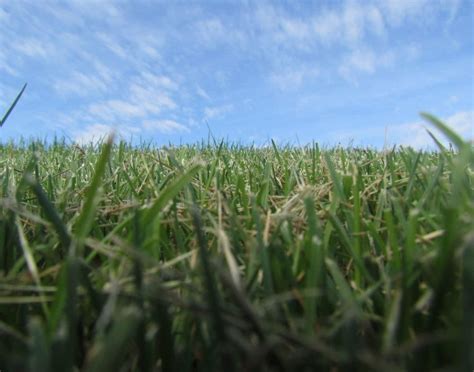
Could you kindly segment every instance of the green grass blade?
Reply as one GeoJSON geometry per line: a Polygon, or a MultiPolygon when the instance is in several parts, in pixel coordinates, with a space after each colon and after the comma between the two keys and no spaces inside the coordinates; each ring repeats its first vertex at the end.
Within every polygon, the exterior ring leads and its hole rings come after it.
{"type": "Polygon", "coordinates": [[[160,192],[159,196],[153,203],[150,207],[144,214],[143,222],[145,225],[149,225],[158,213],[188,184],[198,172],[202,166],[201,164],[196,164],[191,167],[185,172],[179,176],[164,189],[160,192]]]}
{"type": "MultiPolygon", "coordinates": [[[[305,206],[308,219],[307,247],[306,248],[309,258],[309,263],[307,271],[306,284],[306,288],[308,291],[315,290],[323,291],[322,282],[325,275],[324,264],[325,254],[320,231],[315,210],[314,201],[309,198],[305,198],[305,206]]],[[[308,332],[312,332],[316,322],[318,310],[317,305],[320,299],[316,296],[309,295],[305,300],[305,308],[307,327],[308,332]]]]}
{"type": "Polygon", "coordinates": [[[461,137],[447,125],[433,115],[426,113],[421,113],[421,116],[431,123],[433,125],[441,132],[456,146],[458,150],[460,150],[467,145],[461,137]]]}
{"type": "Polygon", "coordinates": [[[326,258],[325,262],[327,268],[333,279],[335,284],[338,291],[337,295],[341,300],[346,310],[359,314],[360,310],[359,306],[350,286],[346,279],[334,260],[326,258]]]}
{"type": "Polygon", "coordinates": [[[132,307],[121,310],[117,315],[109,332],[105,335],[99,338],[94,344],[88,357],[89,359],[84,371],[91,372],[116,371],[120,369],[124,360],[127,355],[128,347],[130,340],[134,338],[139,326],[141,317],[138,309],[132,307]]]}
{"type": "Polygon", "coordinates": [[[30,337],[30,342],[29,363],[30,371],[41,371],[47,372],[52,371],[50,347],[50,343],[46,334],[42,326],[40,319],[37,318],[33,318],[28,325],[30,337]]]}
{"type": "Polygon", "coordinates": [[[49,313],[46,302],[43,298],[43,295],[41,291],[42,286],[38,268],[35,261],[32,250],[25,236],[24,230],[17,215],[16,219],[16,223],[18,231],[19,242],[23,252],[28,269],[30,273],[33,278],[36,285],[40,291],[40,296],[43,300],[41,306],[42,304],[43,311],[45,316],[48,317],[49,313]]]}
{"type": "Polygon", "coordinates": [[[214,323],[214,331],[217,335],[218,340],[222,341],[225,337],[224,327],[222,317],[220,312],[219,297],[215,280],[212,270],[208,250],[208,246],[204,231],[203,230],[203,225],[200,211],[197,206],[193,205],[191,211],[194,226],[197,237],[199,251],[199,255],[203,271],[204,281],[213,323],[214,323]]]}
{"type": "Polygon", "coordinates": [[[94,175],[85,195],[85,201],[78,219],[75,225],[74,231],[74,235],[78,245],[78,249],[80,250],[84,240],[90,231],[95,221],[94,217],[99,203],[101,182],[106,170],[106,165],[109,159],[113,143],[113,136],[110,136],[104,145],[100,156],[95,167],[94,175]]]}
{"type": "Polygon", "coordinates": [[[446,148],[436,137],[430,130],[426,129],[426,130],[430,137],[431,137],[438,147],[443,154],[447,153],[447,149],[446,148]]]}
{"type": "Polygon", "coordinates": [[[463,357],[465,365],[463,366],[467,372],[474,370],[474,311],[473,313],[474,305],[474,234],[471,234],[467,239],[464,246],[462,269],[462,299],[463,309],[462,332],[463,357]]]}
{"type": "Polygon", "coordinates": [[[55,207],[48,198],[45,192],[41,186],[37,181],[32,175],[27,175],[26,178],[27,183],[31,186],[32,190],[35,195],[47,218],[50,221],[56,232],[64,249],[67,250],[70,248],[71,243],[71,239],[70,234],[65,224],[62,220],[57,211],[55,207]]]}
{"type": "Polygon", "coordinates": [[[399,326],[402,298],[401,291],[397,290],[392,297],[391,303],[389,309],[387,313],[387,318],[385,322],[385,327],[383,339],[383,348],[384,352],[388,352],[395,344],[397,339],[397,334],[399,326]]]}
{"type": "Polygon", "coordinates": [[[252,197],[252,215],[255,226],[256,232],[257,254],[263,274],[263,278],[264,288],[267,295],[274,295],[274,286],[272,273],[269,255],[268,248],[265,244],[263,237],[263,229],[262,225],[261,218],[258,212],[258,207],[256,203],[256,199],[252,197]]]}
{"type": "Polygon", "coordinates": [[[335,193],[339,198],[340,200],[344,200],[346,199],[344,191],[343,184],[341,177],[338,173],[329,153],[325,151],[324,156],[330,175],[331,179],[333,182],[335,193]]]}
{"type": "Polygon", "coordinates": [[[355,251],[354,247],[353,242],[350,238],[346,230],[338,217],[334,213],[329,213],[329,218],[332,225],[338,234],[339,234],[339,238],[343,245],[346,249],[349,255],[353,258],[355,265],[355,271],[361,273],[356,275],[362,275],[371,282],[373,282],[373,279],[370,274],[365,267],[362,257],[355,251]]]}
{"type": "Polygon", "coordinates": [[[3,117],[0,121],[0,127],[2,127],[5,123],[8,117],[14,108],[21,97],[27,86],[26,82],[15,99],[6,112],[3,117]]]}

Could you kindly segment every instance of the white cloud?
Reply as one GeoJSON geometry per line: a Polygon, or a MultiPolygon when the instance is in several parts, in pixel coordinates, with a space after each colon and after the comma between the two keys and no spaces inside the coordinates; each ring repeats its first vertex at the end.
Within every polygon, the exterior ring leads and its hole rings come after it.
{"type": "Polygon", "coordinates": [[[148,130],[156,130],[162,133],[169,134],[180,132],[189,132],[189,128],[173,120],[147,120],[143,122],[143,127],[148,130]]]}
{"type": "Polygon", "coordinates": [[[447,25],[451,24],[454,19],[456,16],[459,10],[461,2],[461,0],[444,0],[444,3],[446,3],[448,10],[449,17],[447,21],[447,25]]]}
{"type": "Polygon", "coordinates": [[[0,22],[3,24],[5,24],[9,17],[8,13],[4,11],[1,7],[0,9],[0,22]]]}
{"type": "Polygon", "coordinates": [[[360,40],[364,34],[365,18],[364,20],[365,13],[361,6],[357,4],[351,2],[346,4],[342,16],[343,17],[342,21],[345,32],[346,37],[348,42],[353,43],[360,40]]]}
{"type": "Polygon", "coordinates": [[[307,37],[310,30],[309,25],[303,21],[297,19],[283,18],[280,23],[280,26],[283,34],[295,39],[303,39],[307,37]]]}
{"type": "Polygon", "coordinates": [[[83,17],[93,18],[97,19],[98,18],[107,24],[117,24],[123,20],[123,15],[118,6],[116,6],[120,3],[113,0],[69,0],[67,4],[75,15],[79,14],[83,17]]]}
{"type": "Polygon", "coordinates": [[[210,45],[216,42],[216,41],[225,40],[225,36],[227,33],[227,31],[220,19],[215,18],[213,19],[204,20],[196,22],[196,31],[199,38],[205,43],[210,45]]]}
{"type": "MultiPolygon", "coordinates": [[[[445,145],[448,145],[448,140],[428,122],[421,119],[417,121],[399,124],[390,124],[383,126],[371,126],[358,129],[352,129],[338,130],[328,133],[328,141],[345,144],[351,143],[364,146],[370,143],[378,143],[383,144],[388,147],[395,145],[409,146],[418,149],[436,148],[436,145],[425,129],[427,129],[435,135],[438,140],[445,145]]],[[[467,140],[472,140],[474,137],[474,111],[462,111],[440,119],[458,134],[467,140]]]]}
{"type": "Polygon", "coordinates": [[[18,73],[11,65],[6,59],[5,52],[4,54],[1,50],[0,52],[0,71],[4,71],[10,75],[14,76],[18,76],[18,73]]]}
{"type": "MultiPolygon", "coordinates": [[[[390,142],[416,148],[436,147],[432,139],[426,131],[426,129],[430,130],[442,143],[447,144],[448,142],[444,135],[431,126],[428,122],[417,121],[415,122],[388,126],[388,138],[390,142]]],[[[441,119],[453,130],[467,140],[472,140],[474,137],[474,111],[462,111],[441,119]]]]}
{"type": "Polygon", "coordinates": [[[128,57],[129,53],[123,45],[115,38],[110,35],[101,32],[97,34],[97,38],[102,42],[102,44],[112,52],[118,56],[124,59],[128,57]]]}
{"type": "Polygon", "coordinates": [[[369,30],[373,31],[377,36],[385,36],[386,33],[385,24],[383,17],[380,11],[377,7],[373,6],[370,6],[366,8],[365,16],[368,22],[368,26],[369,30]]]}
{"type": "Polygon", "coordinates": [[[51,57],[51,53],[52,51],[50,47],[46,45],[44,40],[39,39],[35,38],[29,38],[25,39],[17,40],[12,44],[13,49],[20,53],[29,57],[40,57],[42,58],[51,57]]]}
{"type": "Polygon", "coordinates": [[[365,146],[370,143],[377,142],[384,138],[385,129],[377,126],[372,126],[359,129],[353,128],[355,129],[334,130],[329,132],[327,136],[327,140],[331,143],[336,143],[344,145],[365,146]]]}
{"type": "Polygon", "coordinates": [[[155,74],[148,71],[143,72],[137,77],[133,79],[129,87],[129,96],[128,100],[134,105],[138,107],[146,114],[158,114],[165,110],[175,110],[177,106],[176,102],[171,97],[170,91],[177,91],[179,88],[179,84],[169,77],[161,74],[155,74]]]}
{"type": "Polygon", "coordinates": [[[330,10],[326,10],[316,15],[311,19],[312,29],[317,41],[325,45],[330,45],[334,43],[340,44],[348,47],[352,47],[358,43],[364,41],[366,34],[372,34],[378,37],[382,37],[386,35],[385,24],[382,13],[378,7],[360,2],[346,1],[341,9],[336,7],[330,10]]]}
{"type": "Polygon", "coordinates": [[[108,84],[112,83],[114,79],[116,76],[115,72],[109,67],[99,60],[93,57],[89,60],[94,67],[96,73],[102,80],[104,82],[108,84]]]}
{"type": "Polygon", "coordinates": [[[316,67],[308,66],[301,66],[300,68],[296,68],[290,67],[285,68],[280,71],[274,71],[270,77],[270,81],[280,89],[280,90],[285,91],[296,89],[300,87],[306,82],[313,79],[319,75],[319,71],[316,67]]]}
{"type": "Polygon", "coordinates": [[[459,101],[459,97],[455,95],[451,95],[448,100],[448,103],[452,104],[457,102],[459,101]]]}
{"type": "Polygon", "coordinates": [[[318,75],[318,69],[311,67],[303,68],[308,65],[305,60],[295,57],[296,53],[309,53],[308,55],[320,55],[321,46],[328,48],[337,48],[341,51],[348,50],[346,54],[342,53],[342,58],[336,55],[334,62],[341,65],[338,73],[347,79],[352,79],[354,74],[363,73],[372,73],[381,65],[389,65],[395,62],[395,54],[383,50],[376,54],[365,47],[367,37],[371,36],[385,42],[387,36],[387,32],[385,20],[381,8],[372,3],[359,1],[345,1],[339,4],[331,3],[335,6],[319,6],[318,11],[298,16],[294,16],[281,8],[270,4],[260,5],[254,15],[254,20],[257,31],[252,34],[256,39],[257,44],[274,67],[270,69],[269,81],[282,90],[298,88],[318,75]],[[279,60],[292,59],[291,66],[281,68],[279,60]]]}
{"type": "Polygon", "coordinates": [[[250,18],[250,27],[246,26],[247,37],[251,40],[250,44],[254,49],[257,44],[258,49],[271,58],[275,54],[280,54],[285,51],[282,48],[288,51],[293,50],[309,50],[311,46],[311,37],[312,33],[311,26],[307,18],[291,16],[281,9],[268,3],[264,4],[260,3],[250,18]]]}
{"type": "Polygon", "coordinates": [[[243,30],[229,22],[226,22],[222,19],[214,17],[209,19],[200,19],[192,25],[191,31],[196,41],[202,46],[209,48],[214,48],[223,45],[231,45],[233,48],[246,46],[249,39],[248,30],[243,30]]]}
{"type": "Polygon", "coordinates": [[[459,6],[459,0],[440,0],[436,1],[422,0],[390,0],[362,1],[348,0],[341,3],[331,3],[332,7],[321,5],[316,12],[296,17],[278,7],[267,3],[258,7],[253,16],[253,21],[256,32],[252,29],[259,43],[272,44],[263,46],[268,50],[275,49],[281,51],[274,44],[293,50],[298,49],[310,50],[319,44],[326,46],[332,46],[336,45],[351,49],[365,43],[368,36],[385,39],[387,35],[387,26],[395,27],[408,20],[415,20],[419,23],[428,22],[423,15],[440,15],[448,12],[452,19],[459,6]]]}
{"type": "Polygon", "coordinates": [[[89,105],[88,109],[88,113],[94,117],[104,121],[111,122],[116,120],[133,119],[131,118],[145,117],[148,111],[146,107],[135,105],[127,101],[123,100],[116,99],[112,99],[100,103],[96,103],[89,105]]]}
{"type": "Polygon", "coordinates": [[[474,111],[466,111],[464,112],[459,112],[452,115],[446,118],[446,122],[458,133],[462,135],[466,138],[472,140],[474,137],[474,111]]]}
{"type": "Polygon", "coordinates": [[[461,1],[459,0],[438,0],[434,1],[430,0],[378,0],[376,4],[382,13],[388,24],[394,27],[397,27],[406,22],[411,21],[415,21],[419,24],[424,25],[431,23],[436,22],[437,26],[445,26],[450,24],[458,13],[461,1]],[[439,16],[442,16],[441,23],[439,16]]]}
{"type": "Polygon", "coordinates": [[[332,12],[326,11],[326,12],[317,17],[313,21],[313,30],[318,39],[324,44],[328,44],[340,38],[342,34],[342,20],[339,14],[332,12]]]}
{"type": "Polygon", "coordinates": [[[177,105],[172,98],[171,98],[164,92],[145,86],[140,85],[135,83],[130,86],[130,99],[133,103],[135,105],[142,108],[145,111],[151,113],[159,113],[165,109],[170,109],[172,110],[177,108],[177,105]]]}
{"type": "Polygon", "coordinates": [[[226,105],[210,107],[205,107],[204,112],[204,120],[208,120],[217,118],[221,118],[233,110],[233,106],[232,104],[228,104],[226,105]]]}
{"type": "Polygon", "coordinates": [[[389,22],[395,25],[399,25],[407,19],[418,15],[426,10],[429,4],[430,0],[380,0],[379,2],[382,10],[389,22]]]}
{"type": "Polygon", "coordinates": [[[103,92],[107,91],[107,83],[102,79],[97,76],[76,71],[67,79],[59,80],[54,83],[54,88],[58,93],[62,95],[75,94],[81,96],[87,96],[95,92],[103,92]]]}
{"type": "Polygon", "coordinates": [[[210,98],[206,91],[202,88],[199,85],[196,89],[196,93],[202,98],[207,99],[205,100],[210,100],[210,98]]]}
{"type": "Polygon", "coordinates": [[[142,83],[143,85],[152,86],[156,88],[171,90],[178,90],[178,84],[169,77],[164,75],[155,74],[146,70],[145,72],[142,72],[138,81],[142,83]]]}
{"type": "Polygon", "coordinates": [[[104,140],[110,136],[114,132],[114,128],[110,126],[101,124],[96,124],[92,125],[88,125],[85,129],[80,131],[76,131],[74,135],[74,142],[81,144],[88,144],[93,143],[104,140]]]}
{"type": "Polygon", "coordinates": [[[125,140],[129,140],[131,136],[139,131],[139,129],[135,127],[114,126],[102,124],[94,124],[86,126],[84,129],[76,130],[73,134],[73,139],[75,143],[82,144],[89,144],[104,141],[112,134],[117,138],[121,138],[125,140]]]}
{"type": "Polygon", "coordinates": [[[146,118],[152,115],[160,114],[163,110],[175,110],[178,106],[166,90],[174,90],[178,89],[178,85],[173,80],[166,76],[153,74],[148,72],[143,72],[139,77],[132,79],[125,96],[127,98],[111,99],[97,103],[93,103],[88,106],[87,111],[93,120],[98,120],[108,122],[114,122],[139,118],[146,118]]]}
{"type": "Polygon", "coordinates": [[[354,50],[345,56],[339,68],[339,74],[348,80],[352,80],[357,73],[373,74],[378,67],[385,67],[393,65],[396,59],[394,52],[390,51],[383,52],[378,54],[372,49],[366,47],[362,47],[354,50]]]}

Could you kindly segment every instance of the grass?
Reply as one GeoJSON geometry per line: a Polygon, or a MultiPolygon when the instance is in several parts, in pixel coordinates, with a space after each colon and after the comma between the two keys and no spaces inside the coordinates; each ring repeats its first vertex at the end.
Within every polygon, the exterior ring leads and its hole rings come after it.
{"type": "Polygon", "coordinates": [[[424,116],[447,135],[456,148],[440,147],[440,152],[418,152],[406,147],[384,151],[364,149],[276,146],[258,148],[222,143],[165,148],[133,147],[124,142],[85,146],[68,145],[60,141],[0,145],[0,371],[128,371],[223,371],[361,370],[366,371],[473,370],[474,320],[473,147],[435,118],[424,116]]]}

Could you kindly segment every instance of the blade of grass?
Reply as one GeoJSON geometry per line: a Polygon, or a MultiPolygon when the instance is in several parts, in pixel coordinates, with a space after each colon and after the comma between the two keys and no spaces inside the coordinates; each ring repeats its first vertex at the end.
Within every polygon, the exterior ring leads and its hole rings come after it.
{"type": "Polygon", "coordinates": [[[462,266],[462,300],[463,308],[462,331],[462,338],[464,367],[466,371],[470,371],[474,370],[474,311],[473,313],[474,305],[474,234],[471,233],[467,238],[464,247],[462,266]]]}
{"type": "Polygon", "coordinates": [[[45,333],[40,321],[38,318],[34,318],[29,322],[28,327],[30,336],[29,349],[30,347],[29,358],[29,366],[31,371],[41,371],[47,372],[52,371],[51,360],[50,347],[50,343],[46,334],[45,333]]]}
{"type": "MultiPolygon", "coordinates": [[[[31,248],[28,243],[22,226],[18,216],[16,216],[16,223],[20,245],[22,249],[28,269],[36,285],[39,290],[39,295],[42,300],[44,296],[41,290],[42,287],[37,266],[31,248]]],[[[41,304],[45,316],[48,317],[49,313],[46,301],[43,301],[41,304]]]]}
{"type": "Polygon", "coordinates": [[[5,123],[7,119],[11,113],[14,108],[21,97],[27,86],[26,82],[15,99],[6,112],[3,117],[0,121],[0,127],[2,127],[5,123]]]}
{"type": "Polygon", "coordinates": [[[74,227],[74,235],[77,246],[76,247],[79,258],[82,254],[82,244],[89,233],[95,221],[94,217],[100,200],[100,186],[106,169],[106,165],[109,159],[113,142],[113,135],[110,135],[103,147],[101,154],[95,166],[94,175],[85,195],[85,201],[80,214],[74,227]]]}
{"type": "Polygon", "coordinates": [[[219,297],[216,284],[212,272],[211,265],[208,254],[208,247],[206,238],[204,233],[202,220],[200,212],[197,206],[193,205],[191,208],[191,214],[194,226],[196,232],[199,251],[199,255],[202,267],[207,296],[213,322],[213,327],[219,341],[223,341],[225,339],[225,335],[223,322],[219,307],[219,297]]]}
{"type": "MultiPolygon", "coordinates": [[[[316,289],[317,290],[322,290],[322,282],[325,275],[324,266],[325,253],[323,249],[323,245],[320,236],[321,233],[319,228],[315,210],[314,201],[310,198],[305,198],[305,204],[306,212],[308,217],[307,248],[306,250],[309,256],[309,262],[306,280],[306,289],[309,291],[316,289]]],[[[319,299],[314,296],[307,296],[305,299],[305,310],[307,326],[307,330],[312,333],[317,319],[318,311],[317,304],[319,299]]]]}
{"type": "Polygon", "coordinates": [[[137,308],[130,307],[120,311],[117,315],[109,332],[105,335],[96,340],[88,357],[88,362],[84,370],[90,372],[117,371],[123,365],[123,361],[127,355],[128,347],[130,340],[133,339],[137,331],[141,317],[137,308]]]}
{"type": "Polygon", "coordinates": [[[344,192],[342,180],[340,176],[337,172],[336,168],[333,162],[329,153],[325,151],[324,156],[330,175],[331,179],[333,182],[335,193],[339,198],[342,201],[346,200],[345,194],[344,192]]]}
{"type": "Polygon", "coordinates": [[[160,193],[158,197],[144,214],[143,221],[144,225],[149,225],[157,214],[186,186],[198,172],[202,166],[201,164],[195,164],[186,171],[186,172],[179,176],[164,189],[160,193]]]}
{"type": "Polygon", "coordinates": [[[461,137],[447,125],[437,118],[431,114],[423,112],[419,114],[433,125],[441,132],[456,146],[459,151],[467,145],[461,137]]]}
{"type": "Polygon", "coordinates": [[[41,186],[33,176],[30,174],[25,176],[26,182],[31,186],[32,190],[36,197],[40,206],[42,207],[43,211],[57,233],[63,249],[67,251],[71,245],[71,238],[68,230],[66,226],[59,215],[55,207],[48,198],[45,192],[41,186]]]}

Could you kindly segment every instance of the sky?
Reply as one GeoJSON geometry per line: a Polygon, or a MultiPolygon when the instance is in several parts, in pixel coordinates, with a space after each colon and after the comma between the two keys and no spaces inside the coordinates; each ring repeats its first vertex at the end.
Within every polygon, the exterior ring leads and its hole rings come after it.
{"type": "Polygon", "coordinates": [[[444,120],[467,139],[473,139],[474,83],[474,2],[470,0],[324,0],[284,2],[272,1],[124,1],[94,0],[48,1],[0,0],[0,116],[25,83],[29,83],[26,91],[0,132],[0,142],[33,138],[50,139],[57,137],[80,143],[98,140],[113,130],[118,137],[138,143],[151,142],[157,145],[195,143],[213,137],[243,144],[266,145],[272,140],[279,144],[303,145],[314,141],[324,145],[365,146],[381,148],[398,144],[424,149],[433,143],[424,128],[430,126],[418,115],[423,110],[444,120]]]}

